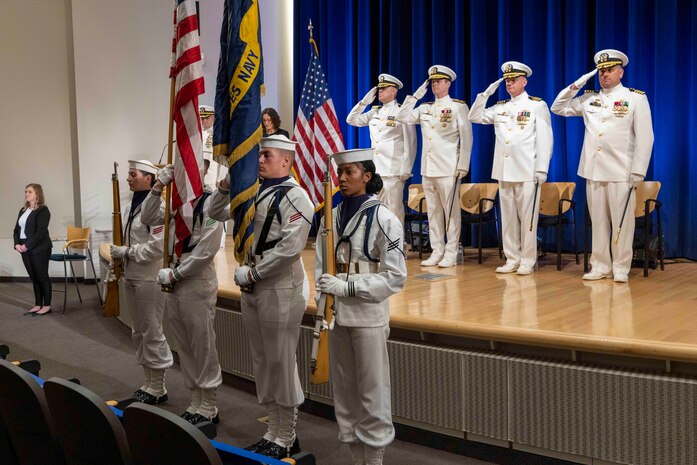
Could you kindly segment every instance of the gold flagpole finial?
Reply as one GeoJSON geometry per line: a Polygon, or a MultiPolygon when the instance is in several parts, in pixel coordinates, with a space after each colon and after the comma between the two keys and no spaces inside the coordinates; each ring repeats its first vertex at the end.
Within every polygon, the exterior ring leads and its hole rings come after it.
{"type": "Polygon", "coordinates": [[[311,19],[310,18],[308,28],[310,36],[310,39],[314,38],[313,37],[313,27],[311,19]]]}

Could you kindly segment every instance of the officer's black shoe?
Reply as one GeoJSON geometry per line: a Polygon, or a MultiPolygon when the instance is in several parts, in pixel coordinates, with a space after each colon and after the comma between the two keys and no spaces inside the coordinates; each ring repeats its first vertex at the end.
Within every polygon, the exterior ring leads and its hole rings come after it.
{"type": "Polygon", "coordinates": [[[284,447],[272,441],[269,446],[265,449],[258,452],[259,453],[272,458],[278,459],[278,460],[289,457],[298,453],[301,452],[297,436],[291,447],[284,447]]]}
{"type": "Polygon", "coordinates": [[[263,438],[256,443],[244,448],[248,451],[258,453],[263,450],[270,446],[273,443],[263,438]]]}
{"type": "MultiPolygon", "coordinates": [[[[190,414],[189,413],[190,417],[184,419],[193,425],[197,425],[204,422],[211,422],[214,424],[218,424],[220,420],[219,419],[219,414],[217,414],[212,418],[208,418],[198,413],[194,414],[190,414]]],[[[182,418],[184,418],[183,416],[182,414],[182,418]]],[[[187,413],[189,412],[184,412],[187,413]]]]}
{"type": "Polygon", "coordinates": [[[195,414],[192,413],[187,410],[180,415],[180,417],[187,421],[191,421],[190,420],[195,414]]]}
{"type": "Polygon", "coordinates": [[[138,389],[133,395],[132,397],[135,401],[144,403],[150,405],[155,405],[163,403],[168,400],[168,396],[166,393],[161,396],[156,396],[152,395],[141,389],[138,389]]]}

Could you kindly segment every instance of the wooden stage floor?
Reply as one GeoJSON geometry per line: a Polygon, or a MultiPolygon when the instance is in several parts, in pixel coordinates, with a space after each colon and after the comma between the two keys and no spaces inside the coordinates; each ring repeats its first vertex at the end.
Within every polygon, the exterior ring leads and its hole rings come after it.
{"type": "MultiPolygon", "coordinates": [[[[651,270],[648,278],[644,278],[642,269],[631,269],[628,284],[615,283],[610,279],[592,282],[582,281],[583,267],[575,264],[572,254],[563,256],[563,270],[556,271],[556,255],[550,254],[540,259],[536,272],[529,276],[495,274],[494,269],[502,264],[495,249],[486,250],[484,264],[477,264],[476,249],[465,249],[465,264],[448,269],[422,268],[417,254],[408,253],[408,278],[405,290],[391,298],[391,326],[396,328],[501,342],[680,361],[697,362],[697,263],[667,263],[665,271],[651,270]],[[444,275],[431,282],[420,277],[431,273],[444,275]]],[[[228,246],[215,257],[219,280],[219,296],[238,300],[240,291],[232,279],[236,265],[229,240],[228,246]]],[[[303,258],[314,296],[313,267],[315,250],[303,251],[303,258]]],[[[308,312],[315,313],[314,302],[311,298],[308,312]]]]}

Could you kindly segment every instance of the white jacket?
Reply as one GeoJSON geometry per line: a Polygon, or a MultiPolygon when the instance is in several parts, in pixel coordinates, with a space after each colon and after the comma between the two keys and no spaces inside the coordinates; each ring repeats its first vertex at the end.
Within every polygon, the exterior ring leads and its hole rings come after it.
{"type": "Polygon", "coordinates": [[[458,170],[469,170],[470,159],[472,147],[472,129],[468,116],[469,108],[463,101],[451,99],[448,95],[433,102],[427,102],[416,108],[417,98],[408,95],[397,116],[397,120],[405,124],[421,124],[423,143],[421,162],[421,175],[431,177],[455,176],[458,170]]]}
{"type": "Polygon", "coordinates": [[[383,176],[411,175],[416,153],[416,137],[415,128],[411,125],[403,124],[397,121],[397,115],[400,110],[399,104],[394,100],[384,105],[373,108],[364,114],[363,112],[367,106],[360,102],[351,110],[346,119],[347,123],[353,126],[360,127],[369,126],[371,141],[374,152],[374,159],[377,173],[383,176]]]}
{"type": "MultiPolygon", "coordinates": [[[[142,223],[141,216],[142,204],[138,206],[134,212],[133,218],[129,220],[132,203],[128,203],[124,213],[125,222],[124,231],[124,245],[129,246],[127,258],[124,262],[124,276],[129,280],[156,281],[158,270],[162,267],[163,245],[163,225],[151,227],[142,223]]],[[[158,208],[164,217],[164,202],[160,199],[159,205],[153,201],[153,207],[158,208]]]]}
{"type": "Polygon", "coordinates": [[[568,87],[559,93],[551,108],[553,113],[563,116],[583,116],[585,125],[584,144],[577,174],[586,179],[594,181],[627,182],[631,173],[645,176],[650,159],[654,140],[650,107],[644,92],[624,87],[620,84],[613,89],[599,91],[589,90],[579,97],[573,98],[579,92],[568,87]]]}
{"type": "Polygon", "coordinates": [[[535,172],[547,173],[553,149],[553,137],[550,114],[545,102],[537,97],[532,97],[525,92],[512,99],[500,101],[491,107],[484,109],[488,96],[485,92],[478,95],[469,113],[469,121],[481,124],[494,124],[496,139],[492,172],[492,178],[500,181],[513,182],[533,181],[535,172]]]}
{"type": "MultiPolygon", "coordinates": [[[[351,269],[348,275],[348,281],[353,281],[354,297],[336,297],[334,306],[336,322],[341,326],[362,327],[379,327],[389,324],[389,297],[403,289],[406,282],[407,273],[402,241],[403,229],[401,223],[389,209],[371,197],[359,209],[343,230],[345,236],[355,230],[348,243],[339,244],[338,226],[342,206],[340,205],[333,210],[334,234],[337,264],[348,264],[350,250],[351,269]],[[371,258],[380,260],[377,264],[370,262],[364,251],[364,242],[367,216],[362,214],[375,204],[379,205],[375,211],[368,238],[367,248],[371,258]],[[356,262],[365,269],[358,273],[352,268],[356,262]],[[374,272],[368,270],[372,265],[374,272]]],[[[324,245],[323,236],[324,229],[320,228],[317,236],[316,249],[315,275],[316,279],[322,274],[324,245]]],[[[339,279],[347,281],[347,273],[336,273],[339,279]]]]}

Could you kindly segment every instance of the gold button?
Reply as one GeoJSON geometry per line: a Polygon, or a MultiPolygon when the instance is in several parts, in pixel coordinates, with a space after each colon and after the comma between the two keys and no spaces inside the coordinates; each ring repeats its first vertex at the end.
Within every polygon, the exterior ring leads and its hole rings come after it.
{"type": "Polygon", "coordinates": [[[603,133],[599,133],[598,136],[601,137],[603,136],[603,133]]]}
{"type": "Polygon", "coordinates": [[[508,144],[509,144],[509,140],[506,140],[505,143],[508,144]]]}
{"type": "Polygon", "coordinates": [[[600,152],[601,150],[601,149],[599,146],[597,149],[597,152],[600,152]]]}
{"type": "Polygon", "coordinates": [[[603,108],[607,108],[608,105],[607,104],[603,104],[603,108]]]}
{"type": "Polygon", "coordinates": [[[433,125],[430,127],[433,129],[436,127],[433,125]]]}
{"type": "Polygon", "coordinates": [[[600,121],[604,123],[604,122],[607,120],[603,119],[600,121]]]}
{"type": "Polygon", "coordinates": [[[513,129],[509,128],[508,127],[508,131],[511,131],[513,129]]]}

